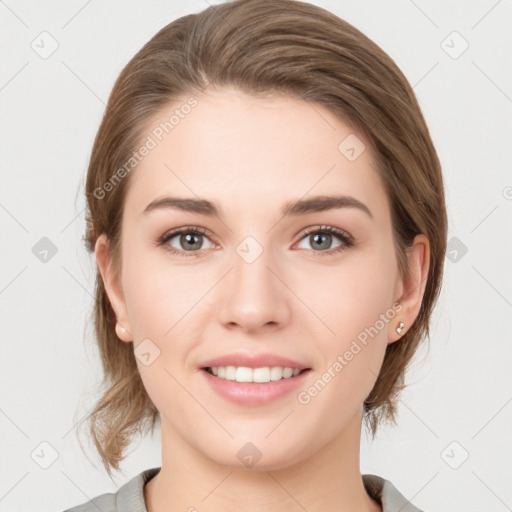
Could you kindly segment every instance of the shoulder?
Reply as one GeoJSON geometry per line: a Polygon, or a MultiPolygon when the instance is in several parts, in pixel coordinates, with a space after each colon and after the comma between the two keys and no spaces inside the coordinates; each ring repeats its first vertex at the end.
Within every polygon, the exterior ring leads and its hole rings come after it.
{"type": "Polygon", "coordinates": [[[397,488],[393,485],[391,481],[385,479],[379,476],[371,474],[362,475],[364,485],[369,495],[378,502],[381,503],[383,512],[423,512],[416,507],[406,498],[401,494],[397,488]]]}
{"type": "Polygon", "coordinates": [[[63,511],[65,512],[147,512],[145,505],[143,489],[145,484],[160,471],[160,467],[145,470],[135,476],[123,485],[117,492],[105,493],[98,496],[88,501],[63,511]]]}
{"type": "Polygon", "coordinates": [[[65,510],[64,512],[97,512],[99,509],[103,512],[116,512],[116,493],[105,493],[94,498],[88,501],[81,504],[65,510]]]}

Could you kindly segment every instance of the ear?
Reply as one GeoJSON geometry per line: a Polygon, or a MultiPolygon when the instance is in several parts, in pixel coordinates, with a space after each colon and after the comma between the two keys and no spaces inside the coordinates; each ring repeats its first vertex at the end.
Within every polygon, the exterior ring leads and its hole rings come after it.
{"type": "Polygon", "coordinates": [[[409,275],[402,278],[398,275],[395,291],[395,302],[399,302],[402,307],[401,311],[397,314],[393,323],[390,323],[392,330],[389,336],[389,340],[388,344],[399,340],[412,326],[419,312],[426,286],[430,262],[430,244],[427,237],[423,234],[420,234],[415,237],[412,247],[407,250],[407,256],[409,267],[409,275]],[[400,334],[396,333],[396,328],[400,322],[404,322],[405,326],[400,334]]]}
{"type": "Polygon", "coordinates": [[[123,341],[128,342],[132,342],[131,331],[128,319],[127,310],[121,283],[119,278],[117,279],[113,270],[113,266],[109,249],[109,243],[106,234],[102,234],[97,239],[95,245],[95,251],[96,261],[111,305],[115,313],[117,321],[116,326],[116,335],[123,341]],[[125,327],[126,331],[122,331],[121,327],[125,327]]]}

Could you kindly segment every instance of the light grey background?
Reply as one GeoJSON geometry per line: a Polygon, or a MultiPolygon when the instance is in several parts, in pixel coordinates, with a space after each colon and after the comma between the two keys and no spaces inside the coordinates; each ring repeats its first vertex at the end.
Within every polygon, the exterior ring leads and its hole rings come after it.
{"type": "MultiPolygon", "coordinates": [[[[90,321],[95,263],[80,242],[85,230],[83,181],[94,137],[115,78],[134,53],[162,27],[177,17],[207,8],[206,1],[45,1],[0,1],[2,58],[0,63],[1,147],[0,213],[2,256],[0,268],[1,384],[0,417],[1,435],[0,511],[56,512],[117,488],[141,470],[161,464],[159,430],[154,438],[135,442],[115,485],[109,480],[92,450],[86,451],[100,469],[95,468],[79,448],[75,427],[93,403],[101,374],[90,321]],[[58,248],[56,254],[43,263],[32,249],[45,236],[58,248]],[[51,50],[52,38],[59,44],[55,52],[44,59],[40,53],[51,50]]],[[[415,505],[427,511],[501,512],[512,509],[512,378],[510,370],[512,351],[512,154],[512,1],[312,1],[354,24],[390,54],[413,85],[443,165],[449,217],[449,252],[442,295],[433,320],[430,352],[420,351],[409,373],[409,386],[402,396],[398,428],[383,428],[373,444],[362,436],[361,471],[389,478],[415,505]]]]}

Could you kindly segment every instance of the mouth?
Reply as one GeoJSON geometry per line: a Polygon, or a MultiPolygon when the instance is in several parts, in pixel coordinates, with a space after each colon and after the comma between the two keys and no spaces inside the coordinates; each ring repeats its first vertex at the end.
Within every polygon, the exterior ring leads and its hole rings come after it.
{"type": "Polygon", "coordinates": [[[223,366],[203,367],[200,369],[219,379],[241,383],[266,383],[285,380],[291,380],[311,370],[311,368],[298,368],[277,366],[269,367],[262,367],[254,368],[250,367],[227,365],[229,366],[223,366]]]}
{"type": "Polygon", "coordinates": [[[202,361],[198,367],[206,385],[221,397],[241,406],[262,406],[278,399],[288,399],[297,388],[306,384],[309,374],[314,369],[299,361],[283,355],[268,353],[261,353],[257,354],[240,351],[234,353],[222,355],[210,360],[202,361]]]}

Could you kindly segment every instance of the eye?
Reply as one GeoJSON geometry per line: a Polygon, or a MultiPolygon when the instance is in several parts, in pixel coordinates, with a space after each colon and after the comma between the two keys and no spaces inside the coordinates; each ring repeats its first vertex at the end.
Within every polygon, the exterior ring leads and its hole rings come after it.
{"type": "MultiPolygon", "coordinates": [[[[180,257],[199,257],[204,249],[203,245],[204,240],[209,240],[213,247],[214,245],[206,235],[207,229],[191,226],[185,226],[165,233],[157,242],[159,246],[162,246],[171,253],[180,257]]],[[[354,245],[355,243],[352,237],[344,231],[334,227],[326,225],[308,228],[304,233],[300,241],[306,240],[311,244],[314,255],[331,255],[342,251],[354,245]],[[332,238],[338,238],[339,243],[332,249],[332,238]]]]}
{"type": "Polygon", "coordinates": [[[158,240],[158,244],[163,246],[173,254],[184,257],[195,257],[200,255],[198,251],[204,249],[203,244],[204,240],[210,240],[206,236],[207,230],[196,227],[185,226],[185,227],[178,228],[166,233],[158,240]],[[168,244],[167,242],[171,241],[175,239],[174,243],[168,244]]]}
{"type": "Polygon", "coordinates": [[[319,253],[323,254],[327,253],[329,255],[340,252],[354,245],[354,241],[349,234],[337,228],[328,225],[324,225],[307,229],[301,240],[307,240],[313,248],[313,253],[315,256],[319,253]],[[331,249],[333,236],[341,242],[336,246],[331,249]],[[317,249],[328,249],[326,250],[315,250],[317,249]]]}

